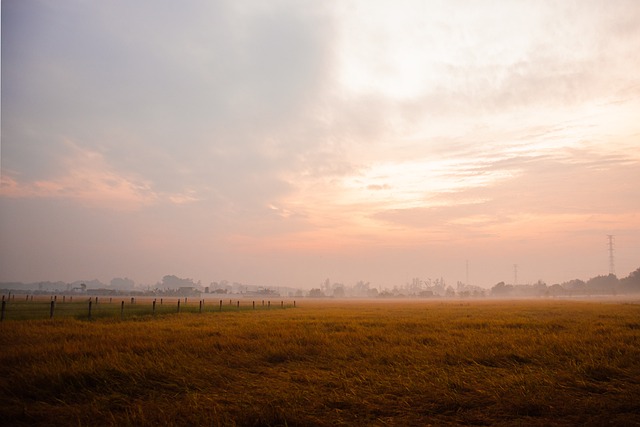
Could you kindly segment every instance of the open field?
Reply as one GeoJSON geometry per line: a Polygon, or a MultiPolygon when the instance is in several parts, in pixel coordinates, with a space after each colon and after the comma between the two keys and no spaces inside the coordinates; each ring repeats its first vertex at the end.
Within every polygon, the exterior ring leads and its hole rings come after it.
{"type": "Polygon", "coordinates": [[[5,425],[247,425],[252,426],[423,425],[640,425],[640,303],[565,301],[449,301],[319,302],[304,300],[295,308],[280,310],[248,310],[144,316],[121,320],[110,317],[89,322],[72,318],[1,322],[0,327],[0,412],[5,425]]]}

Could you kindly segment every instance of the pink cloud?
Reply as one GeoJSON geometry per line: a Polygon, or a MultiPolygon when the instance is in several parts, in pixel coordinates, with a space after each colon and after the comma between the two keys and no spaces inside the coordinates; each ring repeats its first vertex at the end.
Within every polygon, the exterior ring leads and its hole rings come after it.
{"type": "Polygon", "coordinates": [[[162,202],[167,202],[175,204],[182,204],[198,201],[198,196],[192,191],[187,191],[183,193],[164,193],[154,190],[152,182],[141,178],[135,175],[120,172],[112,168],[101,153],[83,148],[72,142],[66,142],[71,149],[71,154],[65,162],[65,173],[48,179],[29,182],[22,182],[11,172],[3,175],[0,190],[0,196],[11,198],[60,198],[76,200],[81,204],[87,206],[118,210],[135,210],[162,202]]]}

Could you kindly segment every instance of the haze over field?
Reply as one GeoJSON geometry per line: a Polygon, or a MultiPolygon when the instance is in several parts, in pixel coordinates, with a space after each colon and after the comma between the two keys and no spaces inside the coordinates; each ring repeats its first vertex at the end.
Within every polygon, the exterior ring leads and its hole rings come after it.
{"type": "Polygon", "coordinates": [[[159,1],[3,0],[2,5],[2,132],[0,210],[0,281],[23,281],[131,278],[140,283],[157,283],[166,273],[208,282],[223,279],[274,286],[317,287],[325,278],[350,284],[363,279],[378,287],[404,283],[412,277],[442,277],[449,283],[466,280],[466,260],[470,284],[487,287],[513,279],[513,264],[518,264],[518,281],[554,283],[609,273],[607,235],[615,235],[615,268],[619,278],[638,268],[640,255],[640,6],[637,1],[295,1],[159,1]]]}

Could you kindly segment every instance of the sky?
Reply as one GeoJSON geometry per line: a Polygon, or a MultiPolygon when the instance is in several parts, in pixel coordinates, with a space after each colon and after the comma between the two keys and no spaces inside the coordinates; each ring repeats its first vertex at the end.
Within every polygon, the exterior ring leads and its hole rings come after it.
{"type": "Polygon", "coordinates": [[[169,274],[206,283],[223,280],[267,286],[318,287],[325,279],[350,285],[362,280],[382,289],[404,284],[414,278],[442,278],[453,287],[459,281],[488,288],[501,281],[516,283],[557,283],[609,274],[608,235],[614,235],[615,274],[623,278],[640,266],[640,6],[636,0],[517,1],[297,1],[3,0],[1,14],[1,102],[0,281],[68,281],[127,277],[141,284],[154,284],[169,274]]]}

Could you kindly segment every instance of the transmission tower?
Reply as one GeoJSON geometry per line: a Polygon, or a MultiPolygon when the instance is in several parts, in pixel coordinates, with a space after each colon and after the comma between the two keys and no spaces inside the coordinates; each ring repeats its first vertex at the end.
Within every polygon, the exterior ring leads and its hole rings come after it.
{"type": "Polygon", "coordinates": [[[609,255],[609,274],[611,275],[615,275],[614,251],[614,235],[607,235],[608,239],[609,255]]]}

